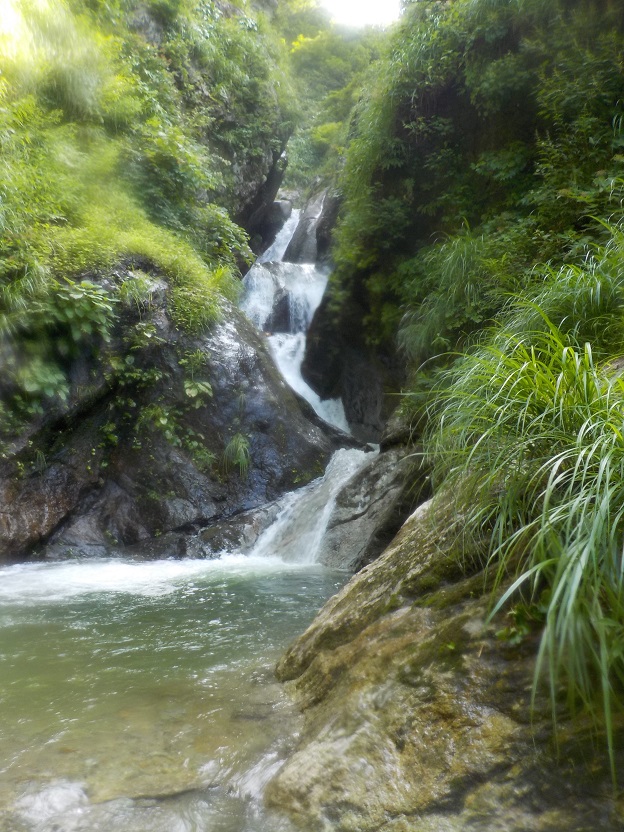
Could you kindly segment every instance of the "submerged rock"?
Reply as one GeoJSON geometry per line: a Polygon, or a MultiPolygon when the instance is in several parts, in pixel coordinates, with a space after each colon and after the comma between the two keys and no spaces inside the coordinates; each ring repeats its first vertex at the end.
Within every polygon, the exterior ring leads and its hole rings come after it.
{"type": "MultiPolygon", "coordinates": [[[[558,756],[552,739],[549,704],[540,692],[531,721],[530,702],[535,640],[516,648],[495,637],[496,626],[488,625],[483,574],[464,577],[452,555],[454,541],[441,539],[432,520],[433,503],[426,503],[414,513],[379,560],[362,570],[324,609],[304,635],[293,644],[278,666],[278,677],[287,681],[306,719],[299,747],[268,787],[268,804],[288,812],[306,832],[439,832],[534,830],[538,832],[577,832],[598,829],[616,832],[624,824],[624,805],[613,796],[607,761],[592,748],[588,725],[562,720],[558,756]]],[[[624,749],[619,742],[618,763],[624,767],[624,749]]]]}

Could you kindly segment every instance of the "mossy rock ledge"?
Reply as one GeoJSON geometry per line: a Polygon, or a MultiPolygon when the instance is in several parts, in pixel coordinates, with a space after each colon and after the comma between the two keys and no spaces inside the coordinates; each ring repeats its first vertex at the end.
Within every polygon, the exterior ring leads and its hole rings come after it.
{"type": "MultiPolygon", "coordinates": [[[[429,500],[413,513],[384,554],[356,575],[337,596],[331,599],[307,631],[292,645],[277,667],[278,677],[287,683],[306,718],[298,748],[267,788],[268,805],[286,812],[307,832],[522,832],[588,832],[599,829],[615,832],[624,828],[624,800],[613,789],[603,741],[595,738],[583,718],[560,720],[557,746],[554,741],[547,695],[539,693],[532,716],[530,703],[537,636],[517,648],[495,636],[504,623],[486,624],[489,598],[482,573],[467,576],[459,570],[453,552],[458,542],[440,535],[433,518],[439,509],[429,500]]],[[[620,724],[617,740],[619,777],[624,770],[624,746],[620,724]]]]}

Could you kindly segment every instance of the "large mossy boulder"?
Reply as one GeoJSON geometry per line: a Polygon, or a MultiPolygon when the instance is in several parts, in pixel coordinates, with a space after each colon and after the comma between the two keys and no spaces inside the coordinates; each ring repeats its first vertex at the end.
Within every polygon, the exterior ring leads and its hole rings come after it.
{"type": "MultiPolygon", "coordinates": [[[[212,522],[262,505],[321,474],[335,443],[304,417],[296,398],[279,374],[260,335],[236,308],[224,301],[219,321],[208,329],[189,336],[171,322],[168,285],[153,271],[143,277],[150,284],[149,300],[137,304],[131,299],[120,312],[109,342],[75,359],[67,374],[73,382],[67,399],[48,403],[43,415],[34,417],[5,445],[0,470],[0,558],[20,558],[45,546],[53,554],[105,552],[110,546],[135,544],[175,529],[198,530],[212,522]]],[[[123,280],[125,273],[122,268],[103,281],[123,280]]]]}
{"type": "MultiPolygon", "coordinates": [[[[268,787],[268,803],[286,812],[307,832],[491,832],[498,831],[573,832],[623,829],[624,803],[614,795],[607,761],[599,746],[593,747],[591,728],[582,720],[561,719],[558,747],[554,743],[548,697],[539,691],[531,714],[530,701],[537,634],[518,646],[495,636],[502,623],[487,624],[488,603],[483,573],[466,576],[453,553],[457,541],[440,534],[432,516],[439,510],[429,501],[414,512],[386,553],[361,571],[327,604],[310,628],[293,644],[278,666],[278,677],[288,683],[306,718],[298,749],[268,787]]],[[[620,733],[618,764],[624,770],[624,755],[620,733]]]]}

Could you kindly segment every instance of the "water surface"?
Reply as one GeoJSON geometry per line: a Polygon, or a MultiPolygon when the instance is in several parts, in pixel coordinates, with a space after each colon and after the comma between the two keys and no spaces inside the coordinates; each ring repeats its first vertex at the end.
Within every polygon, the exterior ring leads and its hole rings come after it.
{"type": "Polygon", "coordinates": [[[326,598],[343,582],[345,576],[313,565],[288,564],[276,558],[233,555],[212,561],[168,560],[149,563],[113,560],[16,565],[0,569],[0,831],[7,832],[278,832],[289,829],[284,819],[267,816],[262,807],[262,789],[294,744],[299,720],[273,675],[273,665],[286,644],[306,627],[326,598]]]}

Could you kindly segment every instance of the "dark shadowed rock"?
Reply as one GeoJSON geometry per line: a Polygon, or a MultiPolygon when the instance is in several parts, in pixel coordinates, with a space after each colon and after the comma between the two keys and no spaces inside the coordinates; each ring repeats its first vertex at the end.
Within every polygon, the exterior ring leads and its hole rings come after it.
{"type": "Polygon", "coordinates": [[[283,258],[285,262],[300,263],[316,263],[318,251],[316,234],[319,223],[321,219],[326,195],[326,190],[312,198],[307,204],[303,212],[294,235],[287,248],[283,258]]]}
{"type": "Polygon", "coordinates": [[[258,242],[254,247],[255,252],[260,254],[267,250],[273,243],[278,233],[292,214],[293,206],[291,201],[287,199],[278,199],[255,215],[253,221],[253,225],[248,229],[252,235],[257,235],[258,242]]]}
{"type": "Polygon", "coordinates": [[[323,209],[316,228],[317,256],[317,262],[325,264],[331,262],[331,251],[333,231],[336,225],[338,217],[340,205],[340,197],[336,194],[328,193],[323,204],[323,209]]]}
{"type": "Polygon", "coordinates": [[[89,377],[106,380],[73,389],[68,402],[25,431],[29,442],[17,441],[0,468],[0,557],[20,557],[49,542],[56,556],[67,550],[135,544],[176,529],[199,526],[263,505],[321,474],[335,443],[322,429],[305,418],[293,393],[280,377],[260,335],[237,309],[224,303],[222,318],[211,330],[190,338],[174,329],[167,315],[167,296],[163,284],[153,275],[154,289],[148,309],[124,309],[110,346],[92,359],[89,377]],[[126,365],[127,343],[148,324],[154,329],[148,346],[130,352],[132,363],[126,365]],[[194,392],[194,381],[209,383],[213,395],[194,392]],[[188,371],[188,355],[202,359],[193,374],[188,371]]]}
{"type": "Polygon", "coordinates": [[[155,537],[146,539],[136,544],[119,549],[118,553],[126,556],[149,559],[160,558],[215,558],[225,553],[233,552],[246,553],[252,549],[260,536],[274,521],[283,506],[279,499],[253,510],[241,513],[227,519],[211,521],[209,525],[202,529],[190,526],[155,537]]]}
{"type": "Polygon", "coordinates": [[[263,328],[266,332],[275,333],[287,333],[291,331],[291,313],[289,295],[285,289],[281,289],[276,294],[272,310],[263,328]]]}
{"type": "Polygon", "coordinates": [[[362,323],[362,310],[355,302],[344,317],[337,321],[331,310],[331,279],[329,289],[315,313],[307,335],[305,355],[301,370],[306,382],[323,398],[341,397],[347,419],[354,435],[363,441],[379,442],[385,421],[396,406],[396,396],[392,395],[400,384],[389,357],[383,361],[365,344],[362,323]]]}
{"type": "Polygon", "coordinates": [[[236,216],[236,221],[247,230],[251,237],[259,238],[259,244],[255,246],[257,251],[262,251],[270,245],[284,221],[283,213],[288,210],[287,205],[275,201],[278,192],[283,179],[287,163],[285,153],[288,136],[284,136],[279,150],[266,150],[263,157],[247,159],[244,163],[233,162],[232,168],[235,178],[235,196],[240,207],[236,216]]]}

